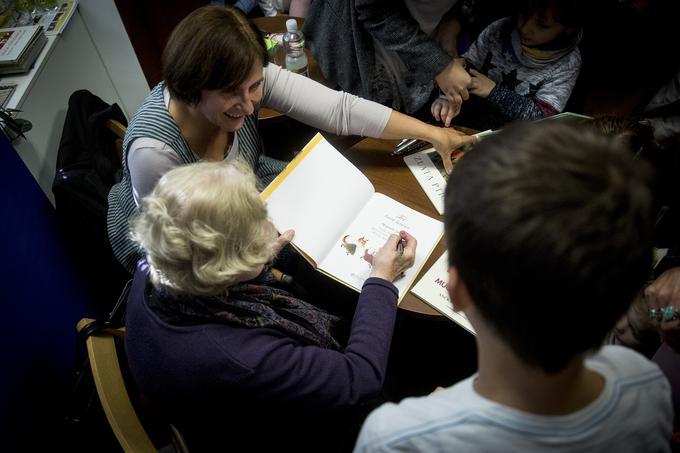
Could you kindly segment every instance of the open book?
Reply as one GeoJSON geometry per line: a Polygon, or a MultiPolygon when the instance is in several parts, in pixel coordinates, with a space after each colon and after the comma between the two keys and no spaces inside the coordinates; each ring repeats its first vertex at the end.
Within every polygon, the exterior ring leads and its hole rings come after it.
{"type": "Polygon", "coordinates": [[[399,291],[399,302],[403,298],[424,263],[443,234],[443,224],[384,195],[377,193],[367,177],[336,150],[318,133],[288,166],[262,193],[261,198],[266,201],[270,219],[280,233],[290,228],[295,230],[293,244],[317,270],[358,291],[370,274],[373,255],[385,242],[389,235],[404,230],[415,237],[418,242],[414,266],[407,270],[404,277],[394,282],[399,291]]]}
{"type": "Polygon", "coordinates": [[[463,312],[457,312],[453,310],[453,306],[450,300],[447,288],[448,280],[448,256],[446,251],[414,286],[410,291],[433,308],[452,320],[471,333],[475,334],[474,329],[463,312]]]}

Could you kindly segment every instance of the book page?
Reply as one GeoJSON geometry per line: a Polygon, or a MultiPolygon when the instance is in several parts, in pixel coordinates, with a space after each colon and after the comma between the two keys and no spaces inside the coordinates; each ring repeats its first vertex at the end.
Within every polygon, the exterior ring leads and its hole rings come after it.
{"type": "Polygon", "coordinates": [[[374,192],[373,186],[366,177],[318,133],[314,138],[277,178],[263,191],[262,197],[266,204],[270,218],[279,232],[289,229],[295,229],[293,244],[318,263],[329,251],[335,243],[336,239],[358,214],[374,192]]]}
{"type": "Polygon", "coordinates": [[[449,275],[448,270],[448,256],[446,251],[414,286],[411,291],[412,293],[432,307],[473,334],[475,334],[474,329],[463,312],[458,312],[454,311],[447,288],[449,275]]]}
{"type": "Polygon", "coordinates": [[[441,237],[443,230],[443,223],[431,218],[408,207],[384,195],[375,193],[353,222],[334,238],[334,244],[327,256],[319,264],[319,268],[337,279],[359,291],[370,274],[373,255],[384,245],[390,234],[398,234],[402,229],[414,236],[418,242],[415,263],[405,274],[405,276],[394,283],[399,291],[399,301],[403,297],[414,280],[422,266],[441,237]]]}
{"type": "Polygon", "coordinates": [[[582,122],[593,119],[593,117],[587,115],[579,114],[571,112],[564,112],[549,116],[536,120],[536,122],[548,120],[552,121],[554,120],[568,122],[582,122]]]}

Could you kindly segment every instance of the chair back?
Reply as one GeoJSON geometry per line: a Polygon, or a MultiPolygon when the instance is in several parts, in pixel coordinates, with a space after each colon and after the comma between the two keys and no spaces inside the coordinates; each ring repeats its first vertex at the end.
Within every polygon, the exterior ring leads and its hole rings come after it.
{"type": "Polygon", "coordinates": [[[123,155],[123,142],[126,131],[126,126],[114,119],[108,119],[106,122],[106,127],[112,132],[116,135],[115,144],[119,159],[122,163],[123,155]]]}
{"type": "MultiPolygon", "coordinates": [[[[86,343],[88,357],[97,393],[108,421],[120,445],[125,452],[144,453],[157,451],[150,438],[143,426],[130,399],[122,373],[116,345],[116,341],[124,339],[125,327],[104,327],[93,329],[94,333],[87,336],[86,343]]],[[[186,444],[180,433],[174,426],[170,425],[170,436],[176,451],[180,453],[189,452],[186,444]]],[[[77,325],[78,332],[83,332],[87,329],[91,329],[96,321],[92,319],[84,318],[77,325]]]]}

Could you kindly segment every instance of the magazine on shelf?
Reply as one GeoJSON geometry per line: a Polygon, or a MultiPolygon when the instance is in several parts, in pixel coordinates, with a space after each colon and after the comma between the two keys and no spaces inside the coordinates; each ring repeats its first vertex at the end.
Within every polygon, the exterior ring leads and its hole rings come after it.
{"type": "Polygon", "coordinates": [[[0,108],[6,107],[12,95],[16,89],[17,84],[13,82],[4,82],[0,81],[0,108]]]}
{"type": "Polygon", "coordinates": [[[42,26],[38,25],[7,28],[0,28],[0,74],[7,74],[27,72],[31,67],[43,48],[47,41],[42,26]]]}
{"type": "Polygon", "coordinates": [[[463,312],[458,312],[454,311],[447,288],[448,282],[448,256],[446,251],[413,287],[411,292],[430,306],[461,326],[469,332],[475,334],[474,329],[463,312]]]}
{"type": "Polygon", "coordinates": [[[58,1],[56,6],[41,16],[38,23],[44,27],[45,33],[47,36],[61,34],[70,20],[76,9],[78,4],[77,0],[58,1]]]}
{"type": "Polygon", "coordinates": [[[407,292],[425,262],[443,234],[443,223],[408,207],[389,197],[376,192],[368,178],[318,133],[288,166],[261,194],[266,203],[270,218],[279,232],[294,228],[295,234],[292,243],[318,271],[358,291],[370,274],[373,255],[384,244],[389,235],[403,230],[414,236],[418,241],[415,264],[406,271],[404,277],[393,282],[399,291],[400,301],[407,292]]]}

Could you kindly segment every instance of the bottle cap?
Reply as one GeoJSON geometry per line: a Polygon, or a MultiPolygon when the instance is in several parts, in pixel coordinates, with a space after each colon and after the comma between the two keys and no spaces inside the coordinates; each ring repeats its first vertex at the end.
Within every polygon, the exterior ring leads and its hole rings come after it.
{"type": "Polygon", "coordinates": [[[291,18],[286,21],[286,27],[288,32],[294,32],[298,30],[297,20],[291,18]]]}

